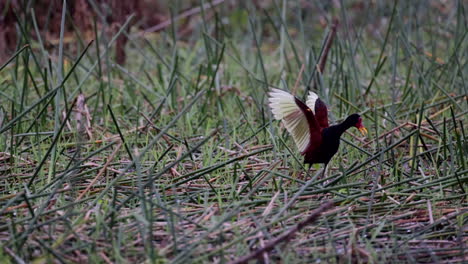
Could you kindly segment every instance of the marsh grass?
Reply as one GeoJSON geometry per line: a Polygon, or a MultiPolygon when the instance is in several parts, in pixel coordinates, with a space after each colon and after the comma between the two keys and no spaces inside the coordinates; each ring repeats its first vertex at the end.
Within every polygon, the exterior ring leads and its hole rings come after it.
{"type": "MultiPolygon", "coordinates": [[[[17,52],[0,66],[0,259],[11,262],[61,263],[82,262],[152,263],[229,262],[244,256],[284,233],[326,201],[333,201],[334,207],[322,213],[321,217],[261,257],[264,262],[375,262],[467,262],[467,211],[466,194],[468,175],[466,130],[467,98],[467,17],[464,2],[385,1],[372,4],[356,1],[338,1],[342,7],[313,2],[300,8],[297,2],[273,1],[267,8],[259,9],[248,1],[231,10],[226,3],[204,8],[191,19],[192,36],[178,36],[178,19],[162,32],[144,35],[124,32],[132,16],[111,36],[95,31],[91,42],[76,28],[77,43],[65,43],[62,29],[56,48],[46,48],[32,9],[25,14],[29,19],[19,21],[20,41],[17,52]],[[319,179],[320,165],[307,171],[291,139],[267,108],[266,95],[269,85],[293,91],[300,97],[315,87],[329,107],[331,122],[339,122],[354,111],[362,114],[370,133],[365,139],[351,130],[344,135],[339,152],[332,160],[326,179],[319,179]],[[316,71],[330,28],[319,23],[330,25],[335,16],[340,22],[323,75],[316,71]],[[111,56],[114,42],[120,34],[129,37],[127,65],[116,65],[111,56]]],[[[63,11],[62,25],[72,23],[63,11]]],[[[182,8],[174,4],[171,11],[175,15],[182,8]]]]}

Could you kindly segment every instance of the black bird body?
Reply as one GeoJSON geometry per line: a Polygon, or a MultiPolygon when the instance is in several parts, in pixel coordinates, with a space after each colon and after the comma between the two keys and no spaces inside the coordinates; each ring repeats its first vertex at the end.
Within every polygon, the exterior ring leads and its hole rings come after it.
{"type": "Polygon", "coordinates": [[[322,130],[322,142],[319,147],[305,152],[304,157],[304,163],[312,165],[318,163],[328,164],[331,159],[336,153],[339,147],[340,139],[341,134],[337,133],[338,132],[335,126],[331,126],[322,130]]]}
{"type": "Polygon", "coordinates": [[[363,134],[367,133],[367,129],[362,124],[362,119],[359,114],[353,114],[347,117],[342,123],[331,126],[328,125],[328,111],[326,106],[320,98],[314,93],[310,91],[306,103],[286,92],[278,89],[273,89],[270,93],[270,106],[275,118],[282,121],[288,131],[292,136],[297,146],[304,158],[304,164],[324,163],[326,167],[330,160],[336,153],[339,147],[341,135],[348,129],[355,126],[363,134]]]}
{"type": "Polygon", "coordinates": [[[335,155],[339,148],[341,135],[348,129],[351,127],[350,122],[345,122],[322,129],[321,133],[322,137],[322,141],[318,148],[310,149],[305,152],[304,159],[304,163],[312,165],[312,164],[321,163],[327,165],[333,156],[335,155]]]}

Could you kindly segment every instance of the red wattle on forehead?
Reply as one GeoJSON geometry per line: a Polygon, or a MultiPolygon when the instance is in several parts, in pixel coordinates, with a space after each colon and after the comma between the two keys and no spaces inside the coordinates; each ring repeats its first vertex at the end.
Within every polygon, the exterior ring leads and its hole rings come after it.
{"type": "Polygon", "coordinates": [[[362,123],[362,119],[360,116],[356,125],[357,128],[358,126],[358,128],[363,126],[362,123]]]}

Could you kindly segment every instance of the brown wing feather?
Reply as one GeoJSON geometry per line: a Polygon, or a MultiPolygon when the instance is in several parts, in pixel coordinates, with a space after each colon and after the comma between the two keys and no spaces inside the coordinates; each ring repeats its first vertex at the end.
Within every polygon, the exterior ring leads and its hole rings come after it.
{"type": "Polygon", "coordinates": [[[319,98],[317,94],[312,91],[309,91],[309,94],[306,101],[306,105],[311,109],[312,109],[315,115],[315,117],[318,123],[321,128],[325,128],[329,126],[328,121],[328,111],[326,106],[324,102],[319,98]]]}
{"type": "Polygon", "coordinates": [[[304,154],[306,151],[310,151],[315,149],[319,147],[322,141],[321,128],[316,120],[316,117],[311,109],[304,103],[296,97],[295,96],[295,101],[298,106],[304,114],[306,116],[309,127],[310,137],[309,145],[306,150],[302,153],[304,154]]]}
{"type": "Polygon", "coordinates": [[[321,128],[325,128],[329,127],[328,118],[328,111],[326,106],[324,102],[319,98],[317,98],[317,100],[315,102],[315,117],[318,123],[321,128]]]}
{"type": "Polygon", "coordinates": [[[287,92],[282,90],[272,88],[269,94],[269,105],[274,116],[276,120],[281,120],[285,127],[292,137],[298,148],[301,153],[304,153],[310,144],[310,140],[311,140],[309,128],[309,123],[306,116],[303,112],[299,107],[295,101],[295,97],[287,92]]]}

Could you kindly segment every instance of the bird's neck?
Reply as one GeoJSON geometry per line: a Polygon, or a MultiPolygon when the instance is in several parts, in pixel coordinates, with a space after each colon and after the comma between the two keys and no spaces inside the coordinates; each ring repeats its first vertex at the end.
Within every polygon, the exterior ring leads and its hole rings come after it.
{"type": "Polygon", "coordinates": [[[331,127],[334,131],[334,133],[340,136],[348,129],[352,126],[345,121],[341,123],[333,126],[331,127]]]}

